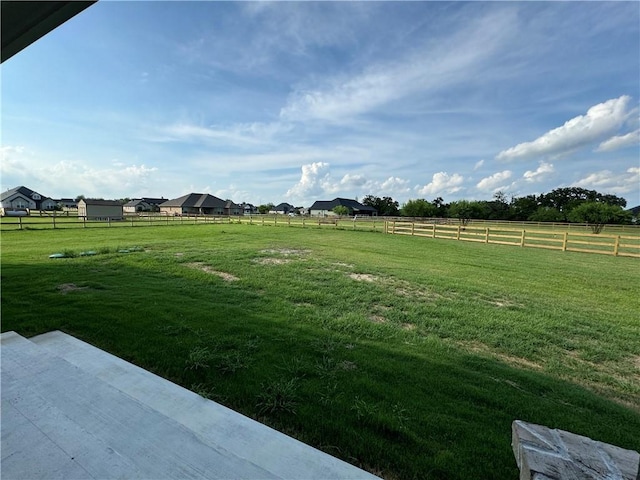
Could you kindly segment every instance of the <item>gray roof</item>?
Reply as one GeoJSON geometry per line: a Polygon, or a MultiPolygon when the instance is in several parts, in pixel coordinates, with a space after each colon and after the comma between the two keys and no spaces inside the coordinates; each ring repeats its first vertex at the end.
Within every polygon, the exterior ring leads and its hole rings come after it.
{"type": "MultiPolygon", "coordinates": [[[[9,197],[17,193],[18,193],[31,199],[34,193],[38,193],[28,188],[23,186],[18,186],[20,187],[15,187],[4,192],[0,196],[0,200],[4,200],[9,197]]],[[[39,194],[44,200],[45,196],[39,194]]]]}
{"type": "Polygon", "coordinates": [[[375,208],[361,204],[355,200],[342,198],[336,198],[330,201],[316,201],[310,208],[310,210],[331,210],[337,206],[344,206],[354,211],[359,212],[378,212],[375,208]]]}
{"type": "Polygon", "coordinates": [[[178,198],[166,201],[159,206],[164,207],[180,207],[203,208],[224,208],[226,204],[224,200],[209,194],[191,193],[178,198]]]}
{"type": "Polygon", "coordinates": [[[86,205],[105,206],[122,206],[122,203],[118,201],[114,200],[105,200],[85,199],[81,199],[78,203],[82,202],[83,200],[86,205]]]}

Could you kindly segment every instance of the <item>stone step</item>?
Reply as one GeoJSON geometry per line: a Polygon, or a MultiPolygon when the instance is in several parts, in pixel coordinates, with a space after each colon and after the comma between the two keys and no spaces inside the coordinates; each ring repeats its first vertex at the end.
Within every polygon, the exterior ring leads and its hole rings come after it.
{"type": "Polygon", "coordinates": [[[202,442],[185,426],[135,399],[41,347],[15,334],[1,334],[1,350],[2,416],[1,420],[2,456],[1,474],[3,479],[96,478],[278,478],[248,460],[221,449],[214,449],[202,442]]]}
{"type": "MultiPolygon", "coordinates": [[[[168,417],[190,431],[199,441],[217,451],[229,454],[258,466],[270,475],[280,478],[297,479],[374,479],[378,477],[318,450],[212,401],[205,399],[194,393],[145,370],[62,332],[54,331],[29,339],[35,344],[61,357],[84,372],[96,377],[130,397],[168,417]]],[[[244,478],[265,478],[269,477],[248,477],[244,478]]]]}

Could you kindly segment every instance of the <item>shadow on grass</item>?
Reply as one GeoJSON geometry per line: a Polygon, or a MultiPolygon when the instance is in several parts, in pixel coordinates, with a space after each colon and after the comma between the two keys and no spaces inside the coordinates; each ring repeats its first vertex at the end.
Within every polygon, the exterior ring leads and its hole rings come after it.
{"type": "Polygon", "coordinates": [[[510,445],[512,420],[518,419],[563,429],[626,448],[639,450],[640,415],[578,386],[537,371],[521,369],[454,348],[436,337],[403,332],[388,338],[366,337],[344,330],[336,331],[330,322],[317,323],[296,319],[296,306],[283,301],[276,284],[255,292],[246,281],[227,283],[218,277],[155,263],[125,263],[116,257],[66,259],[38,265],[2,264],[2,331],[14,330],[27,337],[57,328],[294,436],[329,453],[389,478],[420,479],[516,478],[518,474],[510,445]]]}

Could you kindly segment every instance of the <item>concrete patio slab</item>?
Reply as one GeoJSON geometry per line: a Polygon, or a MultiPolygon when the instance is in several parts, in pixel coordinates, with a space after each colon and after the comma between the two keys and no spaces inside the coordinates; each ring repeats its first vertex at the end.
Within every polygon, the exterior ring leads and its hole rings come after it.
{"type": "Polygon", "coordinates": [[[2,477],[7,478],[125,478],[262,478],[321,479],[334,478],[373,479],[377,477],[311,447],[105,352],[61,332],[51,332],[28,341],[10,331],[2,335],[2,477]]]}

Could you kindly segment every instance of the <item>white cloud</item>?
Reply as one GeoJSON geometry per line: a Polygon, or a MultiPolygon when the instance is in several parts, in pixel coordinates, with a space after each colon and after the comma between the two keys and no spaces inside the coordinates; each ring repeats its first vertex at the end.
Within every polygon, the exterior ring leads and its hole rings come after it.
{"type": "Polygon", "coordinates": [[[553,164],[541,161],[538,168],[534,171],[527,171],[523,174],[523,178],[528,182],[539,182],[547,179],[550,174],[555,172],[553,164]]]}
{"type": "Polygon", "coordinates": [[[437,43],[418,46],[395,61],[375,64],[357,74],[343,73],[309,85],[300,85],[290,95],[286,105],[280,110],[280,118],[295,121],[315,119],[338,122],[369,112],[391,102],[415,93],[434,90],[468,81],[471,72],[482,66],[484,61],[505,45],[504,39],[509,36],[515,27],[513,11],[503,10],[468,21],[465,29],[456,32],[447,38],[443,38],[437,43]]]}
{"type": "Polygon", "coordinates": [[[358,174],[345,174],[341,180],[340,179],[340,184],[346,186],[353,186],[362,187],[368,183],[367,179],[363,176],[358,174]]]}
{"type": "Polygon", "coordinates": [[[251,145],[260,145],[269,142],[278,135],[287,133],[291,130],[291,126],[282,122],[264,123],[259,122],[234,124],[226,126],[222,125],[203,126],[190,123],[182,122],[158,128],[155,132],[148,136],[146,140],[162,142],[203,142],[213,144],[244,146],[251,145]]]}
{"type": "Polygon", "coordinates": [[[295,200],[307,200],[316,196],[322,195],[327,187],[331,188],[329,180],[330,176],[329,171],[329,164],[324,162],[316,162],[301,166],[301,177],[297,184],[287,191],[286,197],[295,200]]]}
{"type": "Polygon", "coordinates": [[[490,190],[494,191],[507,188],[507,186],[503,183],[512,177],[512,173],[509,169],[501,172],[498,172],[488,177],[481,179],[476,186],[480,190],[488,191],[490,190]]]}
{"type": "Polygon", "coordinates": [[[640,144],[640,129],[639,129],[621,136],[614,136],[603,142],[599,145],[596,151],[601,152],[605,152],[612,151],[640,144]]]}
{"type": "Polygon", "coordinates": [[[39,154],[22,147],[1,147],[0,152],[0,164],[3,182],[3,187],[9,188],[21,185],[27,186],[52,197],[67,197],[82,194],[100,197],[107,195],[123,197],[141,195],[146,193],[147,188],[153,188],[156,178],[157,168],[144,165],[132,164],[126,164],[121,161],[116,161],[96,167],[87,162],[63,160],[52,163],[48,158],[44,158],[39,154]],[[4,181],[16,183],[11,185],[4,185],[4,181]]]}
{"type": "Polygon", "coordinates": [[[562,126],[549,131],[534,141],[522,143],[501,152],[496,156],[496,160],[507,160],[524,159],[547,155],[555,155],[569,152],[601,140],[605,137],[613,133],[622,126],[632,112],[626,109],[631,97],[625,95],[596,105],[590,108],[585,115],[580,115],[569,120],[562,126]]]}
{"type": "Polygon", "coordinates": [[[604,170],[592,173],[581,179],[573,183],[572,186],[597,190],[602,193],[622,194],[637,191],[640,180],[640,167],[630,167],[625,172],[616,174],[609,170],[604,170]]]}
{"type": "Polygon", "coordinates": [[[379,189],[380,194],[393,196],[395,194],[402,194],[410,192],[410,181],[396,177],[390,177],[384,181],[380,184],[379,189]]]}
{"type": "Polygon", "coordinates": [[[249,192],[240,188],[234,184],[231,184],[226,188],[216,190],[213,194],[219,198],[226,200],[226,199],[230,199],[236,203],[246,201],[250,196],[249,192]]]}
{"type": "Polygon", "coordinates": [[[475,163],[473,170],[475,171],[482,167],[484,165],[485,161],[486,160],[482,159],[475,163]]]}
{"type": "Polygon", "coordinates": [[[421,195],[441,195],[454,193],[461,190],[464,179],[460,174],[454,173],[452,176],[445,172],[439,172],[434,174],[431,182],[421,187],[416,187],[417,192],[421,195]]]}

